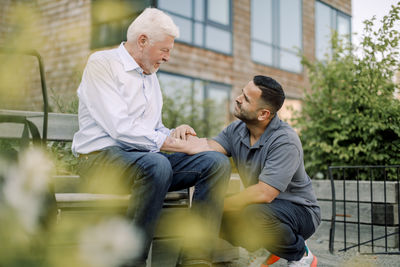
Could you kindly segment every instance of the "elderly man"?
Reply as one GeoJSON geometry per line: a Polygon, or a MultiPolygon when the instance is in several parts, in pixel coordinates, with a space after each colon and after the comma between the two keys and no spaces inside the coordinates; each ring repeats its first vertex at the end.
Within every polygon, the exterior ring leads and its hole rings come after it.
{"type": "MultiPolygon", "coordinates": [[[[154,8],[148,8],[129,25],[127,33],[127,42],[123,42],[118,48],[93,53],[88,60],[78,91],[79,101],[79,130],[74,137],[72,149],[74,154],[80,158],[80,168],[84,177],[90,172],[101,170],[108,173],[105,166],[120,174],[121,181],[132,194],[127,214],[135,226],[143,232],[143,250],[139,257],[128,266],[144,266],[158,218],[167,192],[195,186],[191,210],[201,221],[204,231],[208,233],[207,238],[199,237],[186,243],[182,259],[182,266],[211,266],[210,262],[214,239],[218,234],[223,208],[223,193],[226,188],[230,173],[230,162],[223,154],[210,150],[205,139],[187,138],[188,135],[197,135],[189,125],[182,125],[173,130],[166,128],[161,121],[162,97],[156,73],[162,63],[167,62],[174,45],[174,40],[179,34],[178,29],[169,16],[154,8]],[[159,150],[181,153],[163,153],[159,150]]],[[[97,184],[105,180],[96,176],[91,178],[90,184],[97,184]]]]}
{"type": "Polygon", "coordinates": [[[314,233],[320,222],[320,210],[312,186],[311,181],[304,168],[302,145],[296,132],[286,123],[279,119],[277,112],[283,104],[285,96],[280,84],[270,77],[262,76],[255,76],[244,88],[236,100],[234,115],[239,119],[228,126],[213,140],[208,140],[210,147],[232,157],[246,190],[225,199],[223,220],[221,230],[221,236],[235,245],[244,247],[251,251],[255,251],[261,248],[265,249],[272,253],[267,260],[268,254],[259,254],[249,262],[249,266],[255,267],[266,266],[272,263],[281,257],[289,261],[289,266],[316,266],[317,259],[306,246],[305,241],[314,233]]]}

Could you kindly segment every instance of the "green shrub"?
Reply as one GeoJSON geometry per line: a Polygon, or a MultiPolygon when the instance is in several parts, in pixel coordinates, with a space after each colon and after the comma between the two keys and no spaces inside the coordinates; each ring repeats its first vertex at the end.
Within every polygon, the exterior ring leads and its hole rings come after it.
{"type": "Polygon", "coordinates": [[[310,175],[314,176],[321,172],[325,173],[329,165],[388,165],[400,163],[400,100],[394,96],[398,85],[392,80],[399,68],[399,48],[400,34],[393,26],[399,22],[400,3],[390,9],[390,13],[382,19],[382,27],[375,31],[373,27],[375,18],[365,21],[365,27],[359,47],[340,41],[335,32],[332,38],[332,54],[321,61],[311,61],[304,57],[302,62],[308,71],[311,88],[305,92],[305,96],[302,111],[295,116],[294,124],[300,129],[301,137],[303,144],[306,168],[310,175]]]}

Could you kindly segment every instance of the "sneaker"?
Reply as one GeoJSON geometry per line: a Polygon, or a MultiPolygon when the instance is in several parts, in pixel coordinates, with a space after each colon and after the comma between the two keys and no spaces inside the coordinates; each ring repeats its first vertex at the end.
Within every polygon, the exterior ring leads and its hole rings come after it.
{"type": "Polygon", "coordinates": [[[316,256],[311,253],[311,252],[306,245],[306,247],[307,255],[302,258],[298,261],[289,261],[288,264],[289,267],[317,267],[317,263],[318,261],[316,256]]]}
{"type": "Polygon", "coordinates": [[[249,258],[247,267],[267,267],[278,261],[281,258],[277,256],[268,252],[268,251],[264,249],[260,249],[253,253],[249,253],[249,258]]]}

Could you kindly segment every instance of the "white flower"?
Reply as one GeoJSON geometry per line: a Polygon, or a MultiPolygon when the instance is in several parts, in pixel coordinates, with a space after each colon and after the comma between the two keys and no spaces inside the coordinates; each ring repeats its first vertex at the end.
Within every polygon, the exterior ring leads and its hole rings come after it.
{"type": "Polygon", "coordinates": [[[317,174],[316,172],[315,178],[318,179],[323,179],[324,178],[324,174],[322,172],[318,172],[317,174]]]}
{"type": "Polygon", "coordinates": [[[80,254],[82,259],[88,264],[95,267],[116,267],[128,262],[138,256],[141,250],[141,234],[130,224],[126,220],[122,218],[115,217],[86,230],[86,231],[82,233],[80,243],[80,254]]]}
{"type": "Polygon", "coordinates": [[[37,149],[30,149],[20,155],[20,159],[17,165],[11,165],[4,173],[5,179],[3,191],[6,203],[15,211],[21,223],[26,230],[31,233],[35,231],[38,224],[38,220],[42,207],[43,209],[44,198],[48,192],[50,179],[53,166],[51,162],[41,150],[37,149]]]}

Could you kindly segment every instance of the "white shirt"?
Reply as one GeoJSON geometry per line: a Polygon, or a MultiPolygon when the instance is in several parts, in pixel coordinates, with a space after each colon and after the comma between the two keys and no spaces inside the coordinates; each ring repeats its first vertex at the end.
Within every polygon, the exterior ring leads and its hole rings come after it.
{"type": "Polygon", "coordinates": [[[146,75],[122,44],[117,48],[93,53],[89,58],[78,89],[79,105],[78,117],[79,121],[79,130],[74,136],[72,146],[73,155],[85,154],[111,146],[118,146],[126,150],[135,149],[144,151],[157,152],[172,131],[162,124],[161,112],[162,108],[162,95],[156,74],[146,75]]]}

